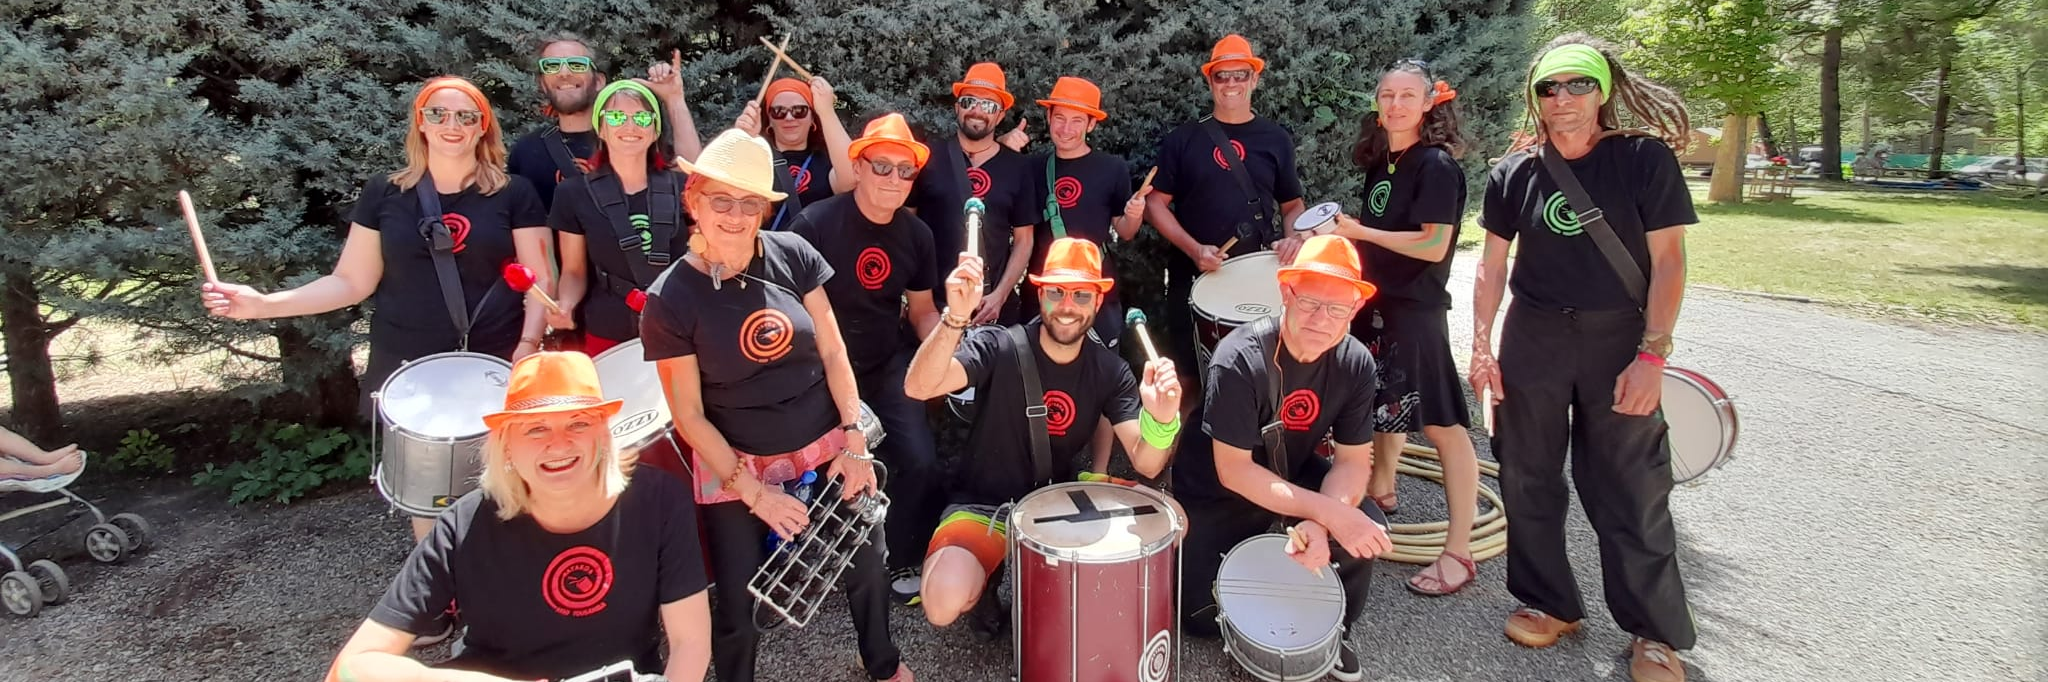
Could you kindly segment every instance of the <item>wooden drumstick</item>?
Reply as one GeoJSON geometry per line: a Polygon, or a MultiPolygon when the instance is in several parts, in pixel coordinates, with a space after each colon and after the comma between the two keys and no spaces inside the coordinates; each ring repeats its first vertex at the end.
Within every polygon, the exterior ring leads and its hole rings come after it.
{"type": "Polygon", "coordinates": [[[966,247],[965,252],[978,257],[982,255],[980,244],[980,233],[986,210],[985,204],[978,198],[969,197],[964,204],[966,236],[966,247]]]}
{"type": "Polygon", "coordinates": [[[219,283],[218,277],[203,236],[202,229],[198,221],[192,199],[187,191],[181,190],[177,195],[186,225],[207,283],[219,283]]]}
{"type": "MultiPolygon", "coordinates": [[[[783,60],[779,58],[771,61],[771,66],[766,75],[760,89],[755,99],[757,102],[765,98],[768,88],[773,82],[783,60]]],[[[785,36],[780,47],[786,49],[789,43],[789,37],[785,36]]],[[[763,119],[761,123],[765,126],[767,113],[764,108],[760,113],[763,119]]],[[[771,50],[776,50],[774,46],[770,45],[771,50]]],[[[761,40],[766,43],[766,37],[761,40]]]]}
{"type": "MultiPolygon", "coordinates": [[[[1306,551],[1309,544],[1305,537],[1292,525],[1285,528],[1290,540],[1287,546],[1287,553],[1294,554],[1306,551]]],[[[1311,569],[1313,574],[1318,578],[1322,578],[1322,570],[1319,566],[1311,569]]]]}
{"type": "Polygon", "coordinates": [[[776,56],[780,60],[787,63],[792,70],[806,81],[812,80],[815,76],[800,65],[784,51],[788,43],[786,37],[783,47],[779,48],[770,42],[766,37],[762,35],[759,39],[763,45],[768,47],[776,56]]]}
{"type": "Polygon", "coordinates": [[[1146,353],[1148,363],[1153,360],[1157,360],[1159,356],[1147,330],[1146,323],[1147,319],[1145,313],[1139,308],[1133,307],[1126,312],[1126,325],[1133,327],[1140,339],[1146,353]]]}
{"type": "Polygon", "coordinates": [[[1224,243],[1219,249],[1219,253],[1226,256],[1231,248],[1238,242],[1239,238],[1235,236],[1233,236],[1224,243]]]}
{"type": "Polygon", "coordinates": [[[1157,165],[1150,168],[1139,188],[1133,194],[1142,194],[1150,187],[1158,169],[1157,165]]]}

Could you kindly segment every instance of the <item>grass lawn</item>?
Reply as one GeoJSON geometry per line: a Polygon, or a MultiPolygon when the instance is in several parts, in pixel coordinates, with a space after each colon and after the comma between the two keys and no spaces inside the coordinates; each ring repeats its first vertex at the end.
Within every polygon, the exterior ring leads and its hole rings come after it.
{"type": "Polygon", "coordinates": [[[2048,201],[1971,193],[1902,193],[1799,188],[1797,200],[1721,206],[1704,202],[1705,184],[1693,184],[1701,223],[1687,232],[1690,282],[1742,290],[1801,296],[1887,314],[2048,330],[2048,201]]]}

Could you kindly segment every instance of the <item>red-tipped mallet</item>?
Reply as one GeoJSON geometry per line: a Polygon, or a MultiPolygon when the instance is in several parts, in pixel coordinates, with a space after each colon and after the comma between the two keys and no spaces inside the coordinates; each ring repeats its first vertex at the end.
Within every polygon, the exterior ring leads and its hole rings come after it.
{"type": "Polygon", "coordinates": [[[562,312],[557,303],[542,290],[534,286],[537,280],[532,270],[522,264],[514,262],[506,264],[501,273],[504,280],[513,290],[526,294],[538,297],[551,311],[558,314],[562,312]]]}
{"type": "Polygon", "coordinates": [[[1134,307],[1129,309],[1126,314],[1126,324],[1135,330],[1145,350],[1147,362],[1158,359],[1159,355],[1148,333],[1146,325],[1147,319],[1145,313],[1139,308],[1134,307]]]}
{"type": "Polygon", "coordinates": [[[626,296],[626,303],[631,310],[635,313],[643,313],[647,300],[647,296],[645,292],[639,289],[635,289],[626,296]]]}
{"type": "Polygon", "coordinates": [[[191,197],[187,191],[181,190],[177,195],[185,222],[205,278],[207,283],[219,283],[218,277],[207,248],[191,197]]]}

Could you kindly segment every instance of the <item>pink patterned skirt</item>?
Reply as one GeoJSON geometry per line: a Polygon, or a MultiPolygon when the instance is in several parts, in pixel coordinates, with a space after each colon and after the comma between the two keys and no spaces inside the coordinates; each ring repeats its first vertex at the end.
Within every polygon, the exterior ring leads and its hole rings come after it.
{"type": "MultiPolygon", "coordinates": [[[[841,453],[845,448],[847,431],[833,429],[804,448],[795,451],[770,455],[759,455],[737,451],[739,465],[749,471],[764,484],[774,486],[800,478],[804,472],[816,469],[841,453]]],[[[724,480],[713,472],[700,455],[693,451],[691,455],[695,497],[698,504],[703,505],[739,501],[737,494],[723,488],[724,480]]]]}

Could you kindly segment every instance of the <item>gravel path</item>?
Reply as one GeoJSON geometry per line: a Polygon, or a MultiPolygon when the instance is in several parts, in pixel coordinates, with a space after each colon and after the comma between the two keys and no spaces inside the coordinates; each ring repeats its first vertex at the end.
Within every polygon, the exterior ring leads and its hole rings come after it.
{"type": "MultiPolygon", "coordinates": [[[[1739,460],[1674,494],[1683,566],[1702,640],[1690,657],[1693,680],[1757,682],[1826,679],[2048,680],[2048,552],[2041,520],[2048,498],[2048,337],[1977,329],[1946,330],[1844,317],[1826,308],[1694,291],[1688,301],[1678,335],[1680,364],[1708,372],[1739,400],[1743,419],[1739,460]]],[[[169,481],[137,491],[103,491],[118,511],[139,511],[160,526],[159,547],[119,567],[99,567],[80,557],[64,558],[80,594],[33,621],[0,616],[0,680],[303,680],[317,675],[390,578],[406,549],[404,525],[368,489],[280,509],[233,510],[198,492],[169,481]]],[[[1590,615],[1585,632],[1546,652],[1521,649],[1499,635],[1502,619],[1515,605],[1504,586],[1505,561],[1483,563],[1480,580],[1460,595],[1436,600],[1412,596],[1400,584],[1414,568],[1383,564],[1377,572],[1366,622],[1355,633],[1370,679],[1409,682],[1464,680],[1626,680],[1626,635],[1614,628],[1599,597],[1597,554],[1590,529],[1575,512],[1570,537],[1590,615]]],[[[928,682],[1007,680],[1011,657],[1007,644],[987,644],[961,629],[935,632],[911,609],[897,609],[894,625],[908,660],[928,682]]],[[[765,638],[762,680],[859,680],[844,609],[834,604],[805,631],[779,630],[765,638]]],[[[1212,640],[1186,646],[1180,680],[1248,680],[1212,640]]],[[[1439,488],[1404,477],[1401,520],[1442,518],[1439,488]]],[[[1469,254],[1453,285],[1461,305],[1452,315],[1454,339],[1468,333],[1469,254]]],[[[14,543],[50,524],[0,524],[0,538],[14,543]]],[[[71,524],[51,544],[67,553],[82,525],[71,524]]]]}

